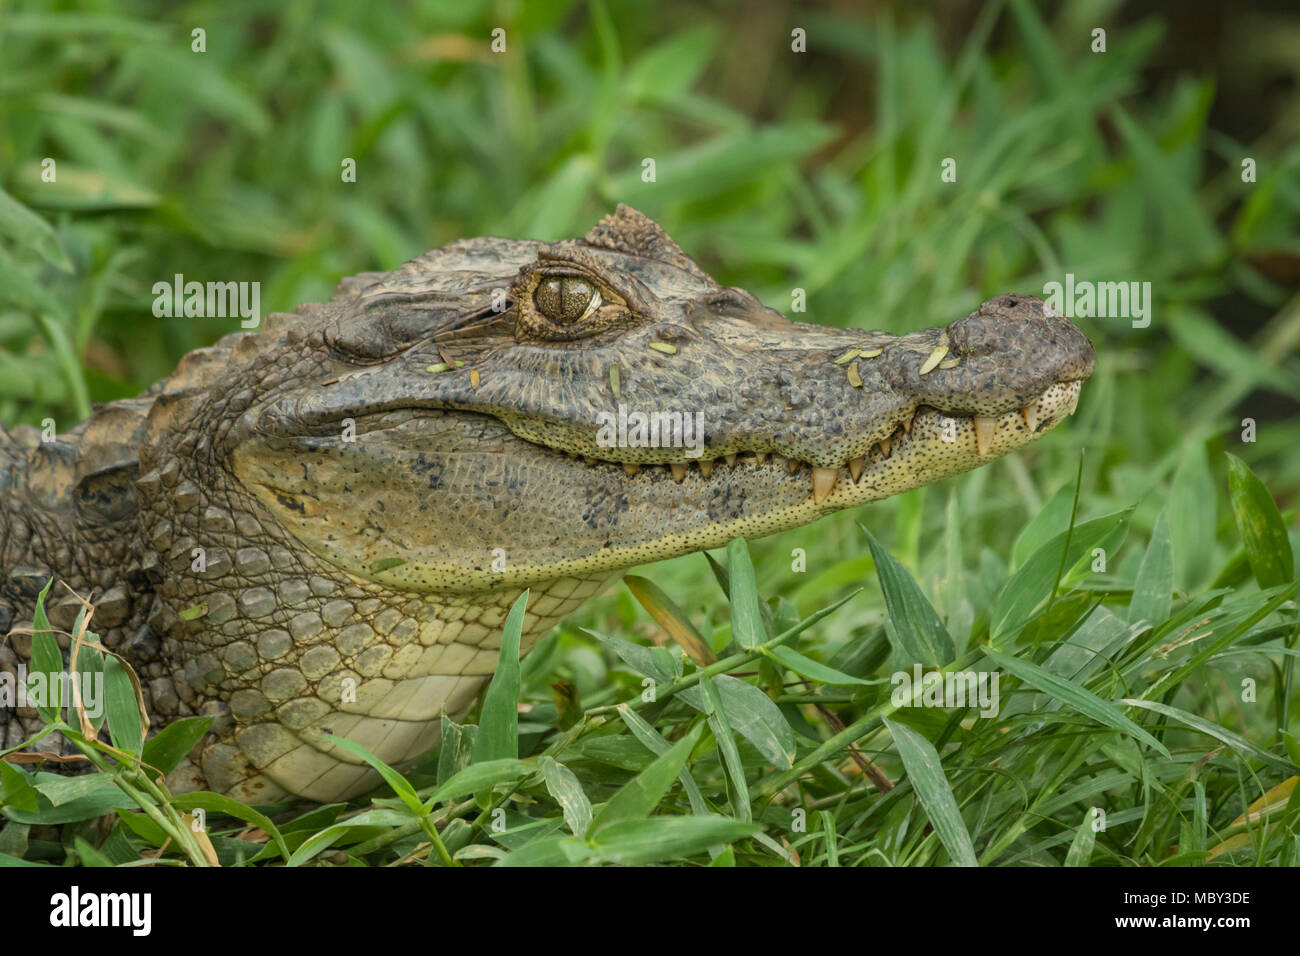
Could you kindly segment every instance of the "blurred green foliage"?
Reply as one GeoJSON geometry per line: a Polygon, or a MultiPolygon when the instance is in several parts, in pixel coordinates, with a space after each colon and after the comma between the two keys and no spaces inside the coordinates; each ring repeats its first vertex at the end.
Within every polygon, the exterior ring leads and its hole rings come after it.
{"type": "MultiPolygon", "coordinates": [[[[1300,102],[1285,99],[1271,126],[1247,143],[1211,123],[1222,85],[1196,64],[1152,76],[1150,62],[1168,59],[1166,23],[1109,0],[1069,2],[1047,17],[1029,0],[969,4],[959,34],[902,3],[856,13],[837,3],[806,12],[789,3],[424,1],[405,4],[14,3],[0,21],[0,421],[77,423],[92,402],[132,394],[170,372],[179,355],[237,328],[237,320],[153,318],[151,285],[172,278],[261,281],[264,312],[327,298],[339,276],[397,264],[454,238],[491,234],[550,239],[580,235],[619,201],[652,215],[722,283],[742,285],[789,314],[795,288],[807,291],[806,321],[898,331],[952,321],[999,292],[1033,292],[1065,277],[1152,283],[1152,325],[1135,330],[1126,319],[1080,320],[1099,356],[1072,423],[1018,454],[957,479],[754,544],[760,587],[806,615],[863,581],[873,565],[855,521],[865,521],[920,582],[960,644],[988,624],[977,616],[1059,519],[1083,447],[1080,521],[1134,506],[1131,535],[1096,586],[1132,588],[1162,510],[1180,596],[1214,585],[1253,589],[1228,497],[1226,449],[1253,467],[1286,515],[1293,547],[1300,490],[1300,143],[1278,132],[1300,124],[1300,102]],[[1095,26],[1108,28],[1105,53],[1089,49],[1095,26]],[[792,29],[807,30],[807,53],[791,51],[792,29]],[[193,28],[206,30],[206,53],[191,51],[193,28]],[[506,52],[490,50],[493,29],[505,29],[506,52]],[[956,160],[956,183],[940,179],[944,159],[956,160]],[[807,572],[792,570],[792,549],[806,551],[807,572]],[[339,175],[346,158],[357,161],[355,184],[339,175]],[[56,182],[41,179],[46,157],[58,164],[56,182]],[[1255,442],[1241,440],[1245,418],[1256,421],[1255,442]],[[655,160],[655,182],[642,181],[644,159],[655,160]],[[1243,160],[1254,161],[1256,181],[1243,181],[1243,160]]],[[[632,598],[622,591],[593,602],[564,627],[531,672],[537,692],[564,678],[585,698],[608,684],[611,663],[577,624],[652,633],[632,598]]],[[[1232,683],[1241,673],[1274,682],[1272,664],[1238,659],[1227,675],[1188,678],[1181,706],[1269,739],[1275,714],[1233,713],[1232,683]]],[[[729,607],[694,555],[653,569],[654,580],[724,644],[729,607]]],[[[818,630],[828,656],[879,633],[884,601],[875,593],[859,597],[851,626],[818,630]]]]}

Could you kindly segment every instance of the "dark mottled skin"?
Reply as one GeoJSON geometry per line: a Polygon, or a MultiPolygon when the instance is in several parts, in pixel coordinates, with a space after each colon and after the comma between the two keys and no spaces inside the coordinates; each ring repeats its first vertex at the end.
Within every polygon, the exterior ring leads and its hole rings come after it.
{"type": "MultiPolygon", "coordinates": [[[[792,323],[742,290],[720,287],[645,216],[622,206],[581,240],[550,243],[489,238],[453,242],[391,271],[346,278],[330,302],[270,316],[260,332],[235,334],[183,358],[174,374],[135,399],[100,406],[89,420],[51,443],[26,426],[0,434],[0,627],[29,625],[35,594],[52,575],[96,602],[92,628],[138,670],[154,726],[194,712],[215,716],[213,731],[170,781],[178,788],[210,787],[256,803],[295,793],[318,801],[345,798],[374,785],[367,767],[321,738],[325,730],[356,740],[395,764],[437,745],[439,712],[463,713],[495,665],[505,611],[523,588],[531,588],[524,646],[630,565],[781,530],[962,471],[1028,442],[1071,412],[1094,357],[1086,337],[1031,296],[1002,296],[948,326],[901,336],[792,323]],[[598,415],[621,404],[633,411],[703,413],[704,452],[697,460],[678,447],[606,447],[598,443],[598,415]],[[837,363],[852,348],[867,354],[837,363]]],[[[0,736],[11,747],[37,727],[33,711],[0,709],[0,736]]],[[[56,627],[69,628],[79,605],[57,585],[49,613],[56,627]]],[[[30,639],[15,633],[0,653],[0,669],[13,671],[30,653],[30,639]]]]}

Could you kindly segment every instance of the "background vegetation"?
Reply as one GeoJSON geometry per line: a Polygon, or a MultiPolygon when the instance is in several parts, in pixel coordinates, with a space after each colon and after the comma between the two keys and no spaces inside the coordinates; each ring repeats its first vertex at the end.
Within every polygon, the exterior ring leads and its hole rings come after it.
{"type": "MultiPolygon", "coordinates": [[[[1081,320],[1099,355],[1074,419],[1029,449],[965,476],[752,544],[755,585],[738,550],[716,580],[700,554],[640,570],[677,608],[641,589],[665,620],[686,618],[741,679],[699,678],[674,645],[624,586],[592,602],[523,661],[519,757],[451,727],[452,741],[409,776],[420,795],[262,817],[212,802],[214,852],[225,863],[254,859],[366,863],[472,861],[680,860],[772,864],[1299,862],[1295,689],[1295,517],[1300,490],[1300,148],[1293,17],[1242,3],[1204,24],[1110,1],[916,4],[471,1],[456,3],[10,4],[0,24],[0,421],[74,425],[94,402],[132,394],[169,372],[179,355],[235,329],[236,320],[153,318],[151,285],[175,275],[261,281],[264,312],[326,298],[339,276],[394,265],[454,238],[490,234],[553,239],[580,234],[621,200],[656,218],[711,273],[788,312],[794,287],[808,292],[807,321],[899,331],[950,321],[1002,291],[1036,292],[1065,276],[1152,283],[1153,321],[1081,320]],[[996,721],[957,711],[889,707],[889,675],[917,660],[937,664],[1001,670],[1004,708],[996,721]],[[640,695],[644,674],[699,683],[689,694],[623,716],[610,705],[640,695]],[[760,644],[861,588],[845,605],[785,644],[798,658],[760,644]],[[470,789],[434,790],[477,755],[470,789]],[[1096,572],[1081,542],[1106,548],[1106,570],[1096,572]],[[957,159],[957,182],[940,181],[943,158],[957,159]],[[807,53],[791,52],[793,28],[807,30],[807,53]],[[357,182],[340,181],[343,158],[357,160],[357,182]],[[941,758],[942,774],[925,776],[927,747],[941,758]],[[1106,53],[1090,51],[1095,26],[1107,29],[1106,53]],[[43,158],[57,160],[57,182],[41,181],[43,158]],[[506,29],[507,52],[490,52],[495,27],[506,29]],[[193,28],[206,29],[206,53],[191,52],[193,28]],[[657,181],[641,181],[643,158],[656,159],[657,181]]],[[[0,851],[12,860],[125,864],[155,851],[194,802],[154,792],[120,767],[88,784],[6,768],[0,851]]],[[[206,851],[177,836],[162,858],[199,860],[206,851]]],[[[514,719],[513,697],[483,722],[498,737],[514,719]]]]}

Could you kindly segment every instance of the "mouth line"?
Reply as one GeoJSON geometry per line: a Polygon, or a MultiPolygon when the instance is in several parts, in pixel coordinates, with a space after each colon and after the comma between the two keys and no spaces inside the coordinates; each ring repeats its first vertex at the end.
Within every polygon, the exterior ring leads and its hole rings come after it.
{"type": "MultiPolygon", "coordinates": [[[[526,439],[516,434],[515,438],[558,457],[580,461],[589,467],[623,471],[626,480],[647,483],[670,480],[681,485],[689,476],[710,484],[724,480],[735,468],[763,468],[768,474],[794,476],[804,475],[811,479],[813,503],[821,506],[841,483],[857,485],[877,467],[915,450],[917,423],[949,420],[973,431],[975,450],[979,459],[990,459],[1004,419],[1015,414],[1029,435],[997,453],[1025,444],[1049,430],[1075,410],[1082,379],[1056,382],[1020,409],[986,417],[968,412],[946,410],[922,403],[895,423],[885,439],[873,443],[865,453],[834,466],[823,466],[777,453],[744,449],[712,458],[682,456],[679,461],[651,462],[628,462],[569,451],[526,439]],[[1063,412],[1055,414],[1063,404],[1069,407],[1063,412]]],[[[354,416],[359,433],[386,429],[430,412],[495,417],[490,413],[463,409],[397,405],[354,416]]],[[[1019,426],[1014,419],[1009,425],[1018,431],[1019,426]]]]}
{"type": "Polygon", "coordinates": [[[1082,380],[1070,380],[1054,384],[1018,411],[989,416],[945,410],[923,403],[897,423],[886,438],[873,444],[865,454],[848,460],[837,466],[822,466],[776,453],[743,450],[709,459],[701,457],[665,462],[627,462],[575,453],[532,442],[533,446],[593,467],[622,470],[627,479],[654,482],[670,479],[679,485],[692,475],[705,482],[722,481],[733,469],[745,467],[769,469],[794,477],[803,474],[811,476],[814,504],[823,504],[842,479],[855,485],[875,467],[897,456],[907,456],[916,440],[912,433],[919,420],[931,419],[973,422],[977,456],[990,459],[1002,417],[1018,414],[1029,436],[1016,444],[1025,444],[1049,430],[1075,410],[1082,380]],[[1044,400],[1060,389],[1066,390],[1068,409],[1060,414],[1040,414],[1044,400]]]}

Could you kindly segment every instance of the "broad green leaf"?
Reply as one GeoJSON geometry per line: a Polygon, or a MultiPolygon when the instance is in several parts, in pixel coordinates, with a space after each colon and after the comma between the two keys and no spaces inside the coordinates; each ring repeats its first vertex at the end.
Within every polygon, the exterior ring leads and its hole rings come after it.
{"type": "Polygon", "coordinates": [[[590,860],[596,852],[593,847],[579,838],[568,836],[552,836],[528,844],[499,858],[493,865],[507,867],[528,867],[532,868],[573,866],[582,864],[590,860]]]}
{"type": "Polygon", "coordinates": [[[767,640],[754,569],[745,539],[738,538],[731,541],[727,547],[729,578],[729,593],[731,608],[732,636],[741,647],[751,649],[767,640]]]}
{"type": "Polygon", "coordinates": [[[984,653],[1002,669],[1100,723],[1125,733],[1146,744],[1166,758],[1172,757],[1162,743],[1119,711],[1115,706],[1082,687],[1053,674],[1034,664],[987,648],[984,653]]]}
{"type": "Polygon", "coordinates": [[[498,666],[484,698],[479,721],[479,729],[473,750],[473,762],[518,758],[518,706],[520,694],[520,651],[523,622],[530,591],[526,590],[515,600],[503,628],[498,666]]]}
{"type": "Polygon", "coordinates": [[[464,725],[456,723],[444,711],[441,715],[442,742],[439,754],[437,773],[438,784],[444,783],[457,773],[470,765],[475,741],[479,729],[477,725],[464,725]]]}
{"type": "Polygon", "coordinates": [[[63,657],[54,634],[50,632],[50,626],[43,606],[53,582],[52,577],[39,593],[35,604],[28,681],[29,691],[34,697],[39,689],[41,697],[36,699],[36,707],[40,718],[48,724],[61,721],[63,657]],[[43,686],[33,686],[33,678],[37,675],[42,675],[44,679],[43,686]]]}
{"type": "Polygon", "coordinates": [[[98,850],[92,846],[82,836],[75,836],[74,845],[82,866],[91,867],[113,867],[114,863],[98,850]]]}
{"type": "Polygon", "coordinates": [[[1088,867],[1095,845],[1096,833],[1093,825],[1092,812],[1085,813],[1084,818],[1076,830],[1064,864],[1067,867],[1088,867]]]}
{"type": "Polygon", "coordinates": [[[591,823],[593,815],[591,805],[579,781],[572,771],[549,756],[544,756],[541,760],[543,779],[548,792],[560,807],[566,823],[575,837],[583,837],[591,823]]]}
{"type": "Polygon", "coordinates": [[[31,813],[37,812],[39,805],[38,794],[27,775],[6,761],[0,760],[0,804],[31,813]]]}
{"type": "Polygon", "coordinates": [[[1036,608],[1051,596],[1063,567],[1067,572],[1118,528],[1125,527],[1130,508],[1074,526],[1072,530],[1060,533],[1036,551],[1003,586],[995,602],[990,619],[990,639],[996,643],[1002,638],[1015,634],[1030,620],[1036,608]]]}
{"type": "Polygon", "coordinates": [[[595,638],[611,650],[630,667],[638,673],[666,686],[673,681],[674,675],[660,666],[654,653],[656,649],[646,647],[618,638],[609,636],[588,628],[582,628],[583,632],[595,638]]]}
{"type": "Polygon", "coordinates": [[[165,727],[143,745],[142,761],[166,776],[186,757],[208,730],[212,723],[212,717],[190,717],[177,720],[165,727]]]}
{"type": "MultiPolygon", "coordinates": [[[[650,724],[629,706],[623,704],[618,707],[619,714],[634,736],[644,747],[656,755],[660,755],[668,751],[672,745],[650,724]]],[[[697,815],[707,815],[711,812],[688,768],[683,767],[680,778],[693,812],[697,815]]],[[[696,708],[703,710],[703,706],[696,708]]]]}
{"type": "Polygon", "coordinates": [[[701,678],[700,685],[708,705],[708,722],[726,767],[732,807],[736,816],[746,821],[751,820],[751,808],[745,772],[720,693],[713,679],[706,675],[701,678]]]}
{"type": "Polygon", "coordinates": [[[102,796],[116,789],[110,776],[102,774],[88,774],[70,777],[42,772],[38,774],[33,786],[51,805],[58,807],[87,797],[102,796]]]}
{"type": "Polygon", "coordinates": [[[596,849],[594,862],[630,866],[645,865],[705,853],[711,846],[735,842],[762,832],[760,827],[747,821],[716,817],[678,816],[619,821],[601,830],[593,839],[596,849]]]}
{"type": "Polygon", "coordinates": [[[1012,549],[1012,565],[1017,568],[1044,545],[1068,528],[1075,492],[1075,482],[1069,482],[1061,487],[1024,528],[1017,537],[1012,549]]]}
{"type": "Polygon", "coordinates": [[[140,754],[144,729],[141,718],[141,710],[136,685],[126,667],[115,656],[107,655],[104,661],[104,688],[106,700],[107,721],[114,746],[130,754],[140,754]]]}
{"type": "MultiPolygon", "coordinates": [[[[101,784],[90,789],[83,795],[62,802],[57,806],[41,806],[35,811],[22,810],[16,807],[5,807],[2,813],[10,819],[19,823],[53,825],[94,819],[118,809],[132,809],[138,805],[123,793],[107,778],[101,775],[91,775],[85,779],[98,780],[101,784]]],[[[42,780],[35,788],[40,791],[42,785],[54,786],[42,780]]],[[[64,781],[71,778],[58,778],[64,781]]]]}
{"type": "MultiPolygon", "coordinates": [[[[787,768],[792,765],[795,748],[793,732],[778,706],[762,689],[747,682],[725,675],[717,675],[713,679],[721,698],[723,708],[730,726],[752,743],[761,754],[778,767],[787,768]]],[[[710,712],[701,687],[691,687],[677,694],[692,706],[706,714],[710,712]]]]}
{"type": "Polygon", "coordinates": [[[703,727],[701,723],[615,793],[596,814],[590,832],[594,835],[605,827],[621,820],[642,818],[649,815],[668,791],[686,763],[691,752],[703,733],[703,727]]]}
{"type": "Polygon", "coordinates": [[[1271,495],[1261,481],[1243,461],[1227,452],[1229,468],[1229,490],[1234,517],[1251,568],[1261,590],[1287,583],[1295,578],[1294,557],[1286,527],[1271,495]]]}
{"type": "Polygon", "coordinates": [[[778,646],[768,650],[768,655],[787,668],[802,676],[824,684],[839,685],[856,685],[867,686],[880,683],[880,680],[867,680],[851,676],[814,660],[786,646],[778,646]]]}
{"type": "Polygon", "coordinates": [[[425,803],[427,809],[437,804],[487,790],[503,782],[517,780],[538,769],[533,762],[514,758],[503,758],[473,764],[456,773],[434,791],[425,803]]]}
{"type": "Polygon", "coordinates": [[[885,726],[891,733],[914,791],[939,840],[957,866],[978,866],[971,838],[958,808],[954,794],[944,772],[939,755],[929,740],[905,724],[884,719],[885,726]]]}
{"type": "Polygon", "coordinates": [[[1127,619],[1133,623],[1144,621],[1153,626],[1159,626],[1168,618],[1172,605],[1172,596],[1174,584],[1173,557],[1166,511],[1162,510],[1155,523],[1148,546],[1137,572],[1127,619]]]}
{"type": "Polygon", "coordinates": [[[954,644],[934,609],[906,569],[883,548],[867,528],[860,526],[867,537],[894,632],[901,646],[901,664],[910,665],[918,662],[927,666],[941,666],[951,662],[955,656],[954,644]]]}

